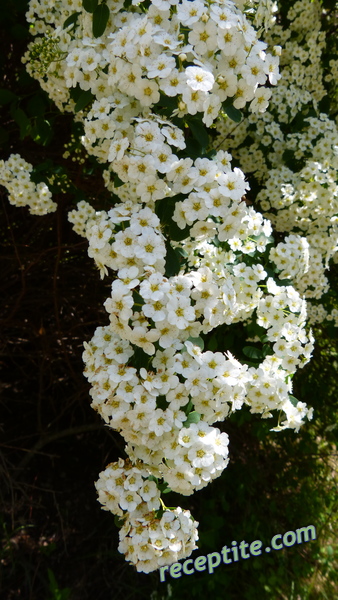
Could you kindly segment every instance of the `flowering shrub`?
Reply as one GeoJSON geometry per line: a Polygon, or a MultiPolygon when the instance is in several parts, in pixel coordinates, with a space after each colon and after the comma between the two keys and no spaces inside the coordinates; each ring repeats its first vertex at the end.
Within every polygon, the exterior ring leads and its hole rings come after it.
{"type": "Polygon", "coordinates": [[[322,313],[316,310],[317,303],[329,290],[329,281],[326,273],[331,259],[337,261],[338,238],[337,221],[338,206],[337,161],[338,133],[336,120],[322,110],[326,94],[331,96],[337,92],[331,86],[337,66],[337,59],[326,59],[325,54],[336,53],[336,38],[332,41],[323,28],[323,23],[327,30],[333,25],[331,12],[323,8],[320,1],[300,0],[292,5],[280,19],[280,23],[269,30],[265,36],[267,44],[283,46],[281,61],[281,78],[277,87],[273,89],[268,109],[261,115],[250,114],[235,128],[227,121],[219,121],[218,128],[225,140],[217,146],[233,153],[246,173],[253,173],[259,185],[255,198],[265,215],[279,232],[293,234],[284,240],[283,252],[286,262],[279,261],[280,268],[288,263],[288,270],[281,269],[280,277],[287,278],[299,268],[298,255],[290,271],[290,240],[295,244],[295,235],[299,236],[299,244],[307,247],[308,268],[299,272],[293,282],[297,290],[307,298],[312,323],[321,322],[325,314],[330,315],[333,309],[331,322],[334,318],[336,308],[330,307],[322,313]]]}
{"type": "MultiPolygon", "coordinates": [[[[35,36],[23,58],[29,73],[36,78],[61,111],[71,113],[82,129],[81,141],[88,155],[102,165],[104,183],[111,196],[112,207],[105,211],[82,199],[67,216],[75,231],[88,241],[88,252],[104,277],[112,277],[111,293],[104,303],[110,324],[98,327],[84,351],[85,375],[91,385],[92,406],[110,427],[122,434],[128,459],[108,465],[95,485],[103,508],[117,515],[121,526],[119,549],[138,570],[148,572],[190,555],[198,539],[197,524],[187,510],[167,508],[159,495],[171,489],[187,497],[221,475],[228,463],[228,435],[213,425],[245,407],[267,419],[280,411],[273,432],[292,427],[296,432],[313,411],[292,396],[292,375],[310,360],[314,339],[307,325],[307,298],[320,298],[329,287],[324,271],[337,246],[336,217],[336,124],[324,115],[302,115],[301,127],[295,132],[287,127],[310,101],[316,110],[325,93],[325,77],[318,72],[324,39],[319,25],[311,34],[299,16],[306,3],[311,18],[320,16],[320,3],[299,1],[289,12],[290,32],[275,22],[276,4],[269,1],[251,2],[156,1],[142,3],[87,0],[58,1],[52,5],[32,0],[26,17],[35,36]],[[233,327],[241,327],[240,349],[219,342],[233,327]],[[249,183],[243,173],[253,173],[257,201],[265,215],[253,208],[249,183]],[[250,20],[265,33],[266,41],[261,41],[250,20]],[[274,237],[273,227],[285,237],[274,237]],[[316,55],[309,68],[303,64],[316,55]],[[277,68],[282,55],[282,76],[277,68]]],[[[1,165],[1,182],[9,189],[11,202],[19,198],[40,214],[56,209],[46,189],[29,180],[30,167],[16,155],[1,165]],[[40,209],[35,197],[42,189],[47,197],[40,209]]]]}
{"type": "Polygon", "coordinates": [[[40,215],[44,215],[50,212],[54,212],[57,208],[57,204],[51,200],[52,195],[47,185],[42,183],[35,184],[30,177],[30,173],[33,169],[32,165],[26,162],[23,158],[16,154],[11,156],[7,161],[0,161],[0,183],[7,188],[9,202],[17,207],[28,206],[30,214],[40,215]]]}

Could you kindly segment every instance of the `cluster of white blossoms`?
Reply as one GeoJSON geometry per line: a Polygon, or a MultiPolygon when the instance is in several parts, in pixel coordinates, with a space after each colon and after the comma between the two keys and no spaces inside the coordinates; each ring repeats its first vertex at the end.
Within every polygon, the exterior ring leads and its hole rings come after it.
{"type": "Polygon", "coordinates": [[[197,527],[199,523],[192,519],[190,512],[179,507],[173,510],[164,510],[162,516],[157,518],[142,505],[141,503],[136,510],[128,516],[120,531],[120,543],[117,550],[125,554],[127,560],[135,564],[138,571],[149,572],[165,565],[170,565],[191,554],[193,550],[197,548],[196,542],[198,538],[197,527]]]}
{"type": "Polygon", "coordinates": [[[48,187],[45,183],[34,183],[31,179],[32,165],[24,160],[19,154],[11,154],[7,161],[0,160],[0,184],[4,186],[8,192],[8,199],[11,204],[19,207],[28,206],[30,214],[37,215],[44,215],[48,213],[53,212],[57,209],[57,204],[52,201],[52,195],[48,187]]]}
{"type": "MultiPolygon", "coordinates": [[[[111,293],[104,304],[110,323],[97,328],[84,353],[85,375],[91,385],[92,406],[125,440],[128,460],[109,464],[96,483],[100,504],[123,520],[119,549],[138,570],[150,571],[189,555],[196,546],[197,526],[187,510],[165,508],[159,493],[167,487],[188,497],[220,475],[228,463],[228,435],[213,425],[246,405],[267,419],[279,410],[278,430],[292,427],[296,432],[313,411],[291,397],[291,375],[311,358],[313,337],[306,330],[306,302],[291,285],[278,285],[271,274],[280,269],[284,247],[288,258],[285,276],[293,278],[297,252],[306,271],[306,244],[292,237],[269,258],[269,245],[274,244],[271,223],[245,201],[249,186],[241,169],[231,166],[231,155],[222,149],[206,155],[202,151],[209,143],[208,131],[222,110],[249,107],[250,113],[265,113],[272,92],[270,86],[278,83],[278,47],[271,55],[242,11],[231,1],[156,0],[148,6],[134,2],[126,9],[122,0],[108,0],[109,16],[99,38],[93,34],[95,15],[86,11],[79,0],[60,1],[52,5],[32,0],[27,17],[37,37],[24,57],[29,71],[61,109],[75,112],[84,129],[82,141],[88,153],[107,166],[104,177],[107,188],[114,194],[115,205],[109,211],[97,211],[84,200],[68,216],[75,230],[89,241],[89,253],[105,277],[114,271],[111,293]],[[264,351],[254,347],[239,360],[229,352],[203,350],[211,331],[241,323],[257,325],[264,351]],[[251,352],[259,352],[259,360],[249,360],[251,352]],[[196,157],[194,144],[204,155],[196,157]]],[[[257,7],[268,12],[267,26],[274,8],[271,2],[261,1],[257,7]]]]}
{"type": "Polygon", "coordinates": [[[46,7],[44,2],[31,0],[27,19],[32,25],[32,33],[44,33],[53,41],[57,40],[58,47],[55,62],[50,54],[43,73],[35,68],[35,50],[42,41],[39,37],[31,45],[25,57],[28,70],[40,80],[41,84],[59,105],[67,104],[71,108],[69,89],[78,85],[82,90],[90,90],[97,99],[105,101],[105,110],[94,119],[93,127],[100,129],[108,122],[107,140],[116,140],[126,136],[120,126],[115,133],[109,126],[117,123],[119,115],[127,126],[133,112],[158,104],[161,94],[176,98],[180,116],[202,112],[204,121],[210,123],[217,117],[223,101],[230,97],[234,97],[234,106],[240,108],[250,101],[252,110],[259,110],[264,98],[269,99],[271,92],[263,87],[268,78],[273,85],[278,80],[278,58],[266,53],[266,44],[258,40],[256,32],[245,16],[231,0],[207,2],[196,0],[192,3],[188,0],[156,0],[146,11],[141,3],[125,10],[123,1],[106,3],[111,13],[106,28],[101,37],[95,38],[92,32],[92,15],[84,10],[81,2],[75,0],[46,7]],[[62,29],[71,10],[77,13],[76,22],[62,29]]]}
{"type": "Polygon", "coordinates": [[[285,238],[284,242],[280,242],[277,246],[272,248],[269,255],[270,260],[275,263],[276,266],[280,272],[278,276],[282,279],[288,279],[295,280],[309,271],[309,244],[306,238],[293,234],[291,234],[285,238]]]}
{"type": "Polygon", "coordinates": [[[336,263],[338,246],[338,189],[337,180],[338,158],[338,131],[336,122],[318,109],[318,104],[326,94],[325,85],[326,78],[322,58],[327,41],[325,32],[321,30],[322,7],[320,1],[300,0],[290,8],[286,17],[289,22],[288,29],[282,24],[274,26],[265,37],[270,46],[282,45],[281,66],[281,78],[276,89],[273,90],[268,109],[262,115],[250,114],[236,126],[228,121],[220,122],[219,130],[224,142],[220,145],[216,138],[215,145],[233,153],[245,173],[253,173],[260,186],[256,199],[264,214],[280,233],[302,236],[308,245],[300,263],[288,260],[288,271],[280,268],[286,264],[282,256],[276,261],[277,247],[271,250],[270,257],[281,271],[280,278],[288,278],[287,273],[291,273],[295,288],[308,299],[312,315],[322,315],[331,313],[330,309],[324,313],[310,306],[310,302],[319,300],[329,289],[329,283],[326,273],[331,259],[336,263]]]}
{"type": "Polygon", "coordinates": [[[336,327],[338,327],[338,309],[334,308],[328,311],[321,303],[317,305],[309,305],[307,313],[308,313],[308,321],[310,325],[322,324],[325,320],[332,323],[336,327]]]}
{"type": "Polygon", "coordinates": [[[100,475],[96,485],[98,496],[104,510],[112,512],[122,519],[123,525],[119,533],[120,540],[119,551],[125,555],[127,559],[136,565],[138,571],[149,572],[163,565],[171,564],[188,555],[195,549],[198,536],[197,529],[198,523],[192,519],[189,511],[183,511],[179,507],[174,510],[161,510],[160,493],[153,477],[139,460],[134,466],[130,460],[119,459],[119,461],[108,465],[100,475]]]}

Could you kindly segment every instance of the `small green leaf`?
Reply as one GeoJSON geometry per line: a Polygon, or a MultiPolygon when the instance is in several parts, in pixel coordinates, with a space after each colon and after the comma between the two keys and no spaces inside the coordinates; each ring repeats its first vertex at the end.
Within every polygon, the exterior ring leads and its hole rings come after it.
{"type": "Polygon", "coordinates": [[[243,348],[243,354],[249,358],[251,359],[258,360],[263,358],[263,352],[257,348],[252,346],[247,346],[243,348]]]}
{"type": "Polygon", "coordinates": [[[190,400],[187,405],[183,407],[183,410],[187,416],[190,413],[192,408],[193,408],[193,404],[191,400],[190,400]]]}
{"type": "Polygon", "coordinates": [[[289,399],[292,404],[292,405],[296,407],[298,403],[298,399],[293,396],[294,395],[289,394],[289,399]]]}
{"type": "Polygon", "coordinates": [[[63,29],[65,29],[69,26],[71,25],[75,25],[80,14],[80,12],[76,12],[72,14],[71,14],[65,21],[63,25],[63,29]]]}
{"type": "Polygon", "coordinates": [[[82,110],[92,101],[94,97],[91,91],[87,90],[82,92],[76,103],[74,108],[75,112],[78,112],[82,110]]]}
{"type": "Polygon", "coordinates": [[[216,334],[213,334],[210,339],[207,345],[207,349],[210,351],[216,351],[216,350],[218,347],[218,343],[216,334]]]}
{"type": "Polygon", "coordinates": [[[42,117],[44,114],[46,107],[46,105],[43,97],[41,93],[38,93],[33,95],[30,99],[27,104],[27,112],[30,116],[34,117],[38,116],[42,117]]]}
{"type": "Polygon", "coordinates": [[[202,351],[204,348],[204,340],[200,337],[189,337],[187,341],[189,341],[195,345],[196,345],[201,348],[202,351]]]}
{"type": "Polygon", "coordinates": [[[196,412],[198,411],[192,411],[194,412],[190,412],[188,416],[186,421],[183,424],[183,426],[187,428],[193,423],[197,423],[200,421],[201,417],[200,413],[196,412]]]}
{"type": "Polygon", "coordinates": [[[187,258],[188,257],[188,253],[183,249],[185,248],[177,247],[176,250],[177,253],[184,258],[187,258]]]}
{"type": "Polygon", "coordinates": [[[17,98],[16,94],[9,90],[4,88],[0,89],[0,105],[4,105],[10,102],[16,98],[17,98]]]}
{"type": "Polygon", "coordinates": [[[119,528],[121,528],[123,525],[125,521],[125,519],[116,515],[115,514],[114,520],[114,524],[119,528]]]}
{"type": "MultiPolygon", "coordinates": [[[[268,355],[273,355],[273,351],[269,344],[264,344],[263,347],[262,352],[264,357],[266,357],[268,355]]],[[[268,341],[267,339],[266,341],[268,341]]]]}
{"type": "Polygon", "coordinates": [[[32,130],[32,136],[34,141],[44,146],[48,145],[51,140],[53,135],[53,131],[49,122],[41,117],[38,117],[35,125],[32,130]]]}
{"type": "Polygon", "coordinates": [[[82,0],[82,5],[85,10],[90,13],[93,13],[97,7],[98,5],[98,0],[82,0]]]}
{"type": "Polygon", "coordinates": [[[172,490],[169,487],[167,482],[162,482],[164,483],[157,484],[157,486],[161,493],[167,493],[172,490]]]}
{"type": "Polygon", "coordinates": [[[263,338],[262,337],[266,335],[266,329],[260,326],[254,321],[250,322],[246,325],[247,332],[249,337],[253,337],[257,336],[261,339],[263,338]]]}
{"type": "Polygon", "coordinates": [[[24,139],[27,135],[30,128],[30,121],[26,114],[21,108],[18,108],[13,111],[12,115],[16,123],[19,125],[20,129],[20,139],[24,139]]]}
{"type": "Polygon", "coordinates": [[[115,188],[121,187],[125,182],[122,181],[117,174],[115,174],[113,179],[113,183],[115,188]]]}
{"type": "Polygon", "coordinates": [[[232,105],[227,105],[225,106],[223,105],[224,112],[227,114],[230,119],[237,123],[239,123],[242,119],[242,115],[241,111],[236,108],[231,104],[232,105]]]}
{"type": "Polygon", "coordinates": [[[172,247],[169,241],[167,241],[166,246],[166,262],[165,273],[167,277],[169,277],[174,276],[178,274],[180,270],[180,260],[178,255],[172,247]]]}
{"type": "Polygon", "coordinates": [[[209,142],[209,136],[207,131],[205,127],[202,122],[199,119],[195,118],[196,119],[191,119],[188,121],[188,125],[191,131],[193,136],[198,142],[202,149],[204,149],[208,146],[209,142]]]}
{"type": "Polygon", "coordinates": [[[177,224],[173,221],[172,222],[168,224],[169,236],[170,239],[174,241],[182,241],[188,237],[190,233],[190,229],[188,225],[183,229],[179,228],[177,224]]]}
{"type": "Polygon", "coordinates": [[[109,19],[110,13],[108,6],[105,4],[99,4],[93,13],[93,23],[92,27],[93,35],[96,38],[102,36],[106,28],[109,19]]]}

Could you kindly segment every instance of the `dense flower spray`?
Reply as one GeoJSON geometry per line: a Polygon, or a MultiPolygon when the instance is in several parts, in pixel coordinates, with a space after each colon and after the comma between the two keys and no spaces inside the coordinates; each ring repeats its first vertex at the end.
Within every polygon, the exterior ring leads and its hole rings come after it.
{"type": "MultiPolygon", "coordinates": [[[[88,240],[90,257],[94,258],[102,277],[112,277],[111,292],[104,304],[110,322],[97,328],[84,350],[85,374],[91,384],[92,407],[125,439],[127,458],[107,466],[96,483],[100,503],[121,520],[119,549],[139,571],[148,572],[188,556],[196,547],[198,525],[187,510],[165,507],[160,493],[171,489],[187,497],[221,475],[228,463],[228,435],[214,425],[245,406],[269,419],[278,410],[278,423],[272,429],[299,428],[313,411],[292,397],[292,375],[312,357],[313,337],[306,327],[306,302],[302,295],[309,266],[309,241],[291,233],[284,242],[274,243],[272,224],[245,199],[250,185],[226,148],[213,140],[220,115],[226,116],[226,125],[238,119],[239,109],[247,109],[255,122],[264,117],[279,77],[279,45],[269,52],[267,43],[260,40],[240,1],[167,0],[125,3],[121,0],[104,2],[72,0],[52,4],[31,0],[27,16],[34,37],[24,58],[29,73],[36,78],[61,110],[73,113],[83,128],[82,142],[88,153],[106,166],[103,179],[115,202],[110,211],[97,210],[83,200],[68,214],[75,231],[88,240]],[[253,331],[253,342],[262,345],[243,348],[241,359],[229,351],[218,351],[210,340],[219,329],[242,323],[253,331]]],[[[275,2],[248,2],[256,26],[273,30],[275,2]]],[[[11,169],[17,158],[2,164],[1,181],[12,191],[16,170],[11,169]]],[[[44,205],[44,212],[55,209],[53,204],[44,205]]]]}

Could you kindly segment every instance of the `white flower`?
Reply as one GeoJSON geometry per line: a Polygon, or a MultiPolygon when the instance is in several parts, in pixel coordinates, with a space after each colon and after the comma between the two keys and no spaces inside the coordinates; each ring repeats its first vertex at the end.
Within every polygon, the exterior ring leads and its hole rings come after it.
{"type": "Polygon", "coordinates": [[[153,78],[157,77],[161,78],[165,78],[169,77],[172,71],[176,67],[175,59],[166,55],[166,54],[162,53],[157,57],[147,64],[147,74],[149,78],[153,78]]]}
{"type": "Polygon", "coordinates": [[[137,184],[136,189],[137,195],[145,202],[155,201],[164,198],[170,192],[169,188],[163,179],[159,179],[156,175],[149,175],[145,177],[142,177],[140,183],[137,184]]]}
{"type": "Polygon", "coordinates": [[[182,97],[183,102],[186,104],[188,113],[192,115],[203,110],[203,105],[205,100],[207,96],[207,93],[200,90],[194,90],[190,87],[186,87],[183,92],[182,97]]]}
{"type": "Polygon", "coordinates": [[[194,23],[198,22],[205,9],[204,3],[199,0],[195,0],[193,3],[189,0],[183,0],[178,4],[177,11],[177,15],[180,22],[185,25],[189,27],[194,23]]]}
{"type": "Polygon", "coordinates": [[[138,326],[139,327],[134,327],[130,336],[130,342],[142,348],[147,354],[151,355],[155,353],[155,347],[153,343],[158,340],[159,336],[159,332],[155,329],[148,329],[144,327],[138,326]]]}
{"type": "Polygon", "coordinates": [[[278,81],[281,77],[281,74],[278,72],[279,60],[278,56],[273,56],[269,54],[265,56],[264,65],[264,69],[269,78],[269,80],[272,85],[276,85],[278,81]]]}
{"type": "Polygon", "coordinates": [[[252,112],[265,112],[265,111],[268,106],[272,93],[270,89],[260,87],[256,89],[254,98],[250,105],[250,108],[252,112]]]}
{"type": "Polygon", "coordinates": [[[215,81],[212,73],[200,67],[187,67],[185,71],[187,79],[187,83],[189,87],[193,90],[200,90],[206,92],[211,90],[215,81]]]}
{"type": "Polygon", "coordinates": [[[136,238],[135,249],[135,253],[138,257],[142,259],[146,265],[154,265],[158,259],[164,258],[165,254],[165,247],[162,238],[159,234],[155,233],[152,228],[145,228],[143,233],[136,238]]]}
{"type": "Polygon", "coordinates": [[[195,317],[195,312],[193,307],[191,306],[189,298],[185,296],[170,296],[167,306],[168,314],[168,322],[174,325],[179,329],[184,329],[188,326],[189,322],[194,321],[195,317]]]}
{"type": "Polygon", "coordinates": [[[160,99],[159,88],[156,82],[148,79],[142,78],[139,82],[136,90],[135,88],[135,96],[140,102],[142,106],[148,107],[152,105],[157,103],[160,99]]]}
{"type": "Polygon", "coordinates": [[[219,180],[221,184],[222,193],[227,196],[233,200],[240,200],[245,193],[248,188],[249,190],[249,185],[244,179],[244,174],[239,168],[235,167],[233,171],[225,173],[220,176],[219,180]]]}
{"type": "Polygon", "coordinates": [[[117,289],[113,289],[110,297],[104,302],[104,306],[108,313],[113,313],[121,319],[127,321],[131,317],[132,313],[132,309],[134,302],[133,298],[131,293],[124,293],[124,289],[119,288],[117,289]]]}
{"type": "Polygon", "coordinates": [[[172,429],[173,419],[173,413],[168,409],[164,411],[158,408],[153,413],[153,415],[149,422],[149,427],[150,431],[154,431],[157,436],[161,436],[164,432],[168,432],[172,429]]]}

